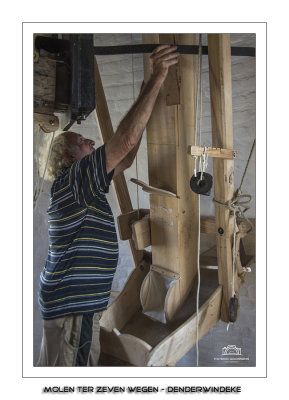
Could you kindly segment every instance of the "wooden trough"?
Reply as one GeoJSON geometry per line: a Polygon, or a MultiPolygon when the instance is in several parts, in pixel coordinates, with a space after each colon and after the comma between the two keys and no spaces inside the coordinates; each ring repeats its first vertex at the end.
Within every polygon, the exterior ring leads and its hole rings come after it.
{"type": "MultiPolygon", "coordinates": [[[[103,315],[101,322],[101,344],[102,352],[135,366],[173,366],[195,345],[196,339],[195,284],[180,312],[173,322],[165,324],[150,318],[142,312],[138,289],[140,290],[141,285],[149,269],[149,264],[142,263],[139,267],[134,270],[123,290],[103,315]]],[[[222,291],[222,287],[218,285],[217,271],[212,269],[202,269],[201,282],[199,317],[199,340],[219,321],[222,291]]]]}

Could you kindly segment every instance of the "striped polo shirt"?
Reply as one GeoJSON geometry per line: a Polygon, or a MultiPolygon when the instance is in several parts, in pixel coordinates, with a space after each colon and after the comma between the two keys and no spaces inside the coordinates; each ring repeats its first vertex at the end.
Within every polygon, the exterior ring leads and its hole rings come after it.
{"type": "Polygon", "coordinates": [[[47,211],[49,218],[49,247],[47,260],[40,276],[39,295],[39,304],[43,319],[51,319],[66,316],[72,314],[80,314],[103,311],[107,306],[109,300],[112,281],[116,270],[118,259],[118,245],[114,219],[105,195],[107,191],[114,173],[106,174],[105,145],[95,149],[91,155],[86,156],[61,172],[54,181],[51,190],[50,206],[47,211]]]}

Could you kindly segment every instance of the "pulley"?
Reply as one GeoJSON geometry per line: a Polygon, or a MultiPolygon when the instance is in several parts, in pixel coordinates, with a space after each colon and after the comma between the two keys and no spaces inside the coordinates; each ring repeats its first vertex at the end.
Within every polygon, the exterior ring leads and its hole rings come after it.
{"type": "Polygon", "coordinates": [[[212,176],[208,173],[204,172],[203,173],[199,172],[195,175],[193,175],[190,181],[190,186],[192,191],[198,194],[200,194],[208,196],[210,195],[210,191],[212,187],[213,180],[212,176]]]}

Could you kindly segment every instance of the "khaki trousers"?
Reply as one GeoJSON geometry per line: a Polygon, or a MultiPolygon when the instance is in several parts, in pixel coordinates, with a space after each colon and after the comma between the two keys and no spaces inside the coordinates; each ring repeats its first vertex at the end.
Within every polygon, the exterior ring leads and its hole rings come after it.
{"type": "Polygon", "coordinates": [[[66,317],[43,321],[43,334],[39,360],[37,366],[97,366],[100,353],[100,344],[99,340],[100,326],[99,320],[100,320],[102,313],[75,315],[71,315],[66,317]]]}

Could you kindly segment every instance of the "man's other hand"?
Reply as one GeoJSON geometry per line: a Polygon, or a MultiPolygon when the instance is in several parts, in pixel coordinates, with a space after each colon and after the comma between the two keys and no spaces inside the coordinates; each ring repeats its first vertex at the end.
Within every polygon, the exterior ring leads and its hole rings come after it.
{"type": "Polygon", "coordinates": [[[178,63],[180,53],[176,53],[177,46],[164,45],[160,45],[151,54],[150,58],[152,65],[152,77],[153,77],[162,82],[164,81],[168,73],[168,70],[170,66],[178,63]]]}

